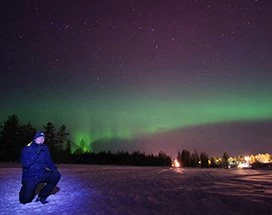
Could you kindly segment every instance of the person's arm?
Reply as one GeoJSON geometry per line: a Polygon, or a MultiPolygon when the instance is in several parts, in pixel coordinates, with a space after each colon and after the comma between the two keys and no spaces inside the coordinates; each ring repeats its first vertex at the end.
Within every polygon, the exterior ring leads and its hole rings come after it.
{"type": "Polygon", "coordinates": [[[20,160],[22,165],[24,166],[22,167],[28,168],[36,161],[39,156],[40,151],[40,147],[37,147],[37,149],[33,150],[33,148],[29,146],[30,147],[26,146],[28,147],[23,148],[21,155],[21,156],[20,160]]]}
{"type": "Polygon", "coordinates": [[[47,167],[51,170],[57,169],[57,167],[52,160],[48,147],[46,147],[46,151],[45,149],[47,155],[46,156],[46,167],[47,167]]]}

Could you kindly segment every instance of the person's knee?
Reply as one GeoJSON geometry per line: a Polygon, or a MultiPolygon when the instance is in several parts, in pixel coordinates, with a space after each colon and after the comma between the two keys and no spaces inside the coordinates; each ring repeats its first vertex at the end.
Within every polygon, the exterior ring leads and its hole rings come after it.
{"type": "Polygon", "coordinates": [[[52,176],[55,181],[59,181],[61,177],[61,175],[58,170],[57,170],[53,172],[53,176],[52,176]]]}
{"type": "Polygon", "coordinates": [[[21,204],[26,204],[32,202],[33,199],[32,196],[25,196],[21,195],[21,194],[20,192],[19,201],[21,204]]]}

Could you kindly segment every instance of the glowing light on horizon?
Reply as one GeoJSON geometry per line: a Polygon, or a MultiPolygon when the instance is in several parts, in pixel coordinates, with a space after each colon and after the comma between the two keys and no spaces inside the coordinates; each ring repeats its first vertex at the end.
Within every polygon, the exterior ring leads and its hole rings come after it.
{"type": "Polygon", "coordinates": [[[241,162],[243,163],[239,163],[237,167],[240,168],[249,168],[250,166],[250,164],[246,162],[241,162]]]}
{"type": "Polygon", "coordinates": [[[172,168],[173,167],[179,168],[180,166],[180,164],[177,159],[175,159],[172,164],[172,168]]]}

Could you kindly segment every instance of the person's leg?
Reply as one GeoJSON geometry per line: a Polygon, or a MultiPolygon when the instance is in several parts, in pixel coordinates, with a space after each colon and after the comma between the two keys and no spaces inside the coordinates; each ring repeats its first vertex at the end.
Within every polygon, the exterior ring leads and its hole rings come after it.
{"type": "Polygon", "coordinates": [[[42,181],[43,182],[47,183],[46,184],[42,189],[38,195],[39,198],[43,200],[45,200],[50,194],[53,189],[57,184],[59,181],[61,176],[58,170],[56,170],[52,172],[46,172],[46,173],[42,181]]]}
{"type": "Polygon", "coordinates": [[[23,180],[22,182],[22,186],[19,193],[19,199],[20,203],[24,204],[32,202],[32,201],[34,197],[34,193],[38,183],[34,181],[23,180]]]}

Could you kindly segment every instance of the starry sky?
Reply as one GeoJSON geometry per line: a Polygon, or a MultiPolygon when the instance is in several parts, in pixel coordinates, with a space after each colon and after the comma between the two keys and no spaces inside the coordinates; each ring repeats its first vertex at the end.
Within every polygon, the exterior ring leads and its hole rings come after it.
{"type": "Polygon", "coordinates": [[[17,114],[22,122],[30,122],[39,129],[50,120],[57,126],[65,123],[75,144],[79,144],[82,138],[85,143],[84,148],[91,151],[110,150],[136,150],[156,153],[162,151],[174,155],[181,149],[204,151],[212,155],[218,155],[226,151],[232,155],[251,153],[272,152],[272,69],[272,0],[183,0],[161,1],[106,0],[88,1],[19,0],[7,1],[3,5],[1,37],[1,68],[0,91],[1,106],[0,121],[5,120],[9,114],[17,114]]]}

